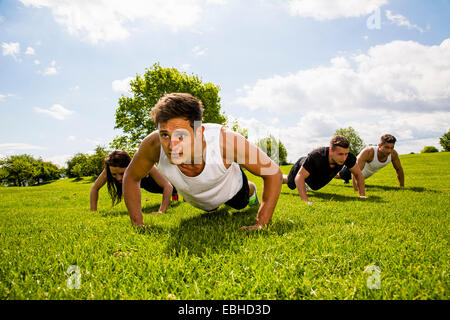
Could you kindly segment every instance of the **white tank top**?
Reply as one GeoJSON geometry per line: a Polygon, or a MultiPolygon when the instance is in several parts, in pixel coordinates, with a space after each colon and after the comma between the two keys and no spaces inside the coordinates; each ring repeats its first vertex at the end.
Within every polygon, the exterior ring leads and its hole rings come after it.
{"type": "Polygon", "coordinates": [[[377,154],[378,150],[378,146],[374,146],[373,148],[374,152],[374,156],[372,161],[366,163],[362,171],[362,173],[365,179],[366,179],[371,176],[382,168],[389,164],[391,161],[391,154],[390,154],[385,162],[379,162],[377,154]]]}
{"type": "Polygon", "coordinates": [[[242,175],[239,165],[234,161],[228,169],[224,166],[222,154],[220,147],[220,136],[222,125],[216,124],[203,124],[204,130],[204,138],[206,143],[205,162],[205,166],[202,172],[198,176],[192,177],[184,175],[176,165],[170,163],[162,147],[161,146],[158,168],[163,175],[167,178],[188,203],[196,207],[206,211],[214,210],[235,196],[242,187],[243,182],[242,175]]]}

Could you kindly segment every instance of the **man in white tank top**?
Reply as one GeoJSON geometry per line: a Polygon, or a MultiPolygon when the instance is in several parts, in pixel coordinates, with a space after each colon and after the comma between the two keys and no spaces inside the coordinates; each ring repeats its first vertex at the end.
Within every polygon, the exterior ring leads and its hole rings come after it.
{"type": "MultiPolygon", "coordinates": [[[[389,134],[385,134],[380,139],[378,146],[368,147],[363,150],[357,157],[357,163],[361,170],[365,179],[368,178],[378,171],[392,162],[393,166],[396,170],[398,182],[400,187],[404,187],[404,174],[398,154],[394,149],[396,138],[389,134]]],[[[336,177],[345,180],[343,181],[348,183],[351,177],[355,190],[357,190],[357,182],[345,166],[336,177]]]]}
{"type": "Polygon", "coordinates": [[[162,97],[152,109],[151,115],[159,130],[153,132],[143,140],[126,171],[123,179],[124,199],[133,225],[144,226],[140,197],[140,181],[153,166],[158,162],[158,169],[172,184],[188,203],[205,211],[212,211],[221,205],[226,204],[236,209],[243,209],[256,198],[256,185],[248,180],[240,166],[264,180],[261,202],[255,224],[242,228],[246,230],[260,229],[268,224],[272,216],[281,190],[282,174],[280,169],[263,151],[240,135],[221,125],[213,124],[202,124],[203,106],[200,100],[187,93],[171,93],[162,97]]]}

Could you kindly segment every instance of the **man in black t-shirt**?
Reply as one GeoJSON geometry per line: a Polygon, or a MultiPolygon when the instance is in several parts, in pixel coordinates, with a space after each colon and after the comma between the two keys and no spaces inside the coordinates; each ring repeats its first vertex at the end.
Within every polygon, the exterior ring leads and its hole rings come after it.
{"type": "Polygon", "coordinates": [[[365,191],[364,178],[356,162],[356,156],[349,152],[350,145],[347,139],[343,136],[337,135],[332,138],[330,142],[330,147],[322,147],[314,150],[305,157],[301,157],[292,167],[288,176],[284,176],[283,183],[287,183],[288,187],[293,190],[297,188],[300,196],[302,200],[311,205],[306,192],[308,187],[314,190],[319,190],[330,182],[342,168],[345,165],[354,175],[358,182],[359,192],[360,198],[366,198],[365,191]]]}

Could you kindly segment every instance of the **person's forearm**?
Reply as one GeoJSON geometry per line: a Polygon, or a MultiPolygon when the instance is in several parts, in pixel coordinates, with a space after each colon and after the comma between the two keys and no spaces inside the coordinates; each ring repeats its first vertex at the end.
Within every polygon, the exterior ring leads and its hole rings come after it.
{"type": "Polygon", "coordinates": [[[167,185],[163,190],[163,197],[162,202],[159,209],[159,212],[166,212],[169,206],[173,188],[171,185],[167,185]]]}
{"type": "Polygon", "coordinates": [[[353,174],[352,175],[352,182],[354,190],[357,191],[359,190],[358,184],[357,180],[353,174]]]}
{"type": "Polygon", "coordinates": [[[402,169],[401,169],[397,171],[397,177],[399,182],[399,186],[402,187],[404,187],[404,173],[402,169]]]}
{"type": "Polygon", "coordinates": [[[302,177],[298,176],[295,179],[295,183],[300,197],[303,201],[307,203],[309,202],[306,191],[306,185],[305,181],[302,177]]]}
{"type": "Polygon", "coordinates": [[[365,197],[365,186],[364,177],[361,173],[357,178],[357,184],[359,192],[359,196],[361,197],[365,197]]]}
{"type": "Polygon", "coordinates": [[[125,175],[123,185],[123,192],[125,203],[127,207],[130,217],[132,225],[142,226],[144,224],[143,220],[143,216],[141,210],[141,199],[140,182],[132,180],[125,175]]]}
{"type": "Polygon", "coordinates": [[[281,171],[280,170],[277,174],[271,175],[264,178],[262,193],[261,204],[257,215],[256,224],[262,227],[268,225],[271,219],[277,203],[281,190],[283,178],[281,171]]]}
{"type": "Polygon", "coordinates": [[[97,211],[98,195],[98,190],[91,190],[90,193],[90,210],[93,211],[97,211]]]}

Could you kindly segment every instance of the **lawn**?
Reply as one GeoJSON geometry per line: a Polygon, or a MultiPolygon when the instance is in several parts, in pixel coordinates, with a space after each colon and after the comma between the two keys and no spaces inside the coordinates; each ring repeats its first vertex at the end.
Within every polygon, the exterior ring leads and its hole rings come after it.
{"type": "MultiPolygon", "coordinates": [[[[240,226],[253,224],[258,209],[252,207],[239,211],[223,206],[213,213],[206,213],[182,202],[174,203],[166,214],[149,215],[159,207],[161,196],[142,191],[144,219],[148,227],[145,232],[132,228],[124,202],[113,208],[105,187],[100,191],[99,212],[89,211],[89,191],[93,181],[89,177],[79,181],[64,179],[40,187],[0,187],[0,299],[449,299],[449,268],[450,152],[435,154],[405,155],[400,156],[405,172],[406,187],[400,191],[393,166],[386,167],[366,181],[368,199],[359,199],[351,186],[335,180],[319,191],[308,193],[312,206],[303,205],[296,191],[284,186],[270,225],[266,230],[251,232],[239,231],[240,226]],[[379,273],[363,272],[375,265],[379,273]],[[375,276],[379,276],[378,281],[366,283],[375,276]],[[71,266],[78,271],[69,274],[71,266]]],[[[263,180],[248,174],[249,179],[257,184],[260,197],[263,180]]],[[[281,168],[286,175],[291,167],[286,166],[281,168]]]]}

